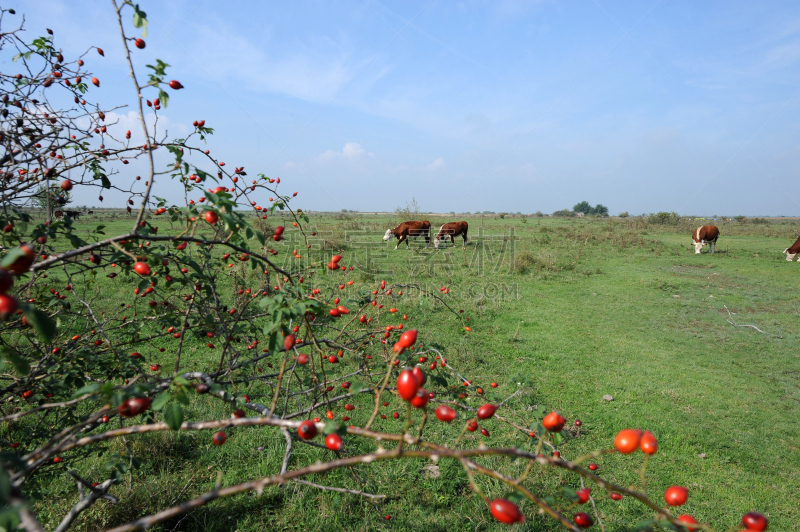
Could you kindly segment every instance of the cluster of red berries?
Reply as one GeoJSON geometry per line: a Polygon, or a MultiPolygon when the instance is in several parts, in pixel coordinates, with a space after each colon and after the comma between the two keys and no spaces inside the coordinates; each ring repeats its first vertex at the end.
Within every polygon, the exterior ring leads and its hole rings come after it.
{"type": "Polygon", "coordinates": [[[24,244],[8,253],[18,253],[17,257],[6,269],[0,268],[0,320],[5,320],[19,311],[19,303],[16,297],[7,293],[12,287],[14,283],[14,276],[18,276],[28,272],[35,259],[35,252],[29,245],[24,244]]]}

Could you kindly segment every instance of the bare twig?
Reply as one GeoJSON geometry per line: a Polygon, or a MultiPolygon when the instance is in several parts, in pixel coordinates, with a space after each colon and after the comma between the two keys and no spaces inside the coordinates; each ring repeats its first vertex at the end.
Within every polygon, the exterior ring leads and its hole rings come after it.
{"type": "MultiPolygon", "coordinates": [[[[605,529],[602,520],[600,519],[594,499],[590,493],[589,499],[591,503],[595,517],[597,522],[600,526],[601,532],[605,532],[605,529]]],[[[585,488],[584,481],[583,477],[580,478],[581,489],[585,488]]]]}
{"type": "MultiPolygon", "coordinates": [[[[768,333],[760,329],[754,325],[746,324],[738,324],[733,320],[732,315],[730,311],[727,306],[723,305],[728,314],[728,318],[724,318],[732,325],[738,327],[748,327],[754,329],[760,333],[775,337],[775,338],[782,339],[782,335],[777,335],[772,333],[768,333]]],[[[718,313],[719,313],[719,309],[715,309],[718,313]]]]}
{"type": "Polygon", "coordinates": [[[81,478],[75,473],[71,471],[69,473],[77,480],[79,484],[89,489],[89,494],[75,505],[62,520],[60,524],[54,529],[54,532],[64,532],[69,528],[80,513],[90,507],[97,500],[103,498],[108,500],[112,503],[118,502],[117,498],[107,493],[107,491],[116,481],[116,479],[109,479],[95,487],[81,478]]]}
{"type": "Polygon", "coordinates": [[[299,479],[295,479],[293,482],[306,485],[319,489],[327,491],[333,491],[341,493],[345,493],[362,496],[373,499],[384,499],[388,497],[386,495],[378,494],[372,494],[361,491],[359,491],[341,488],[326,486],[321,485],[299,479]]]}
{"type": "Polygon", "coordinates": [[[281,430],[286,440],[287,445],[281,469],[281,475],[285,474],[288,468],[289,461],[291,457],[292,447],[292,438],[290,433],[288,429],[282,426],[281,430]]]}
{"type": "Polygon", "coordinates": [[[54,408],[62,408],[76,404],[96,395],[95,393],[90,393],[69,401],[54,403],[47,403],[31,409],[0,418],[0,422],[13,421],[25,416],[31,414],[44,410],[54,408]]]}

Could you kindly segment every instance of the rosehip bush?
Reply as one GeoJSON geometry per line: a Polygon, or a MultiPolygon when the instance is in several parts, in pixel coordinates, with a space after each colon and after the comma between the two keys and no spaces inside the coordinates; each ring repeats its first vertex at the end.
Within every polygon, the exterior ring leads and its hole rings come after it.
{"type": "MultiPolygon", "coordinates": [[[[221,497],[262,490],[327,471],[409,459],[450,460],[461,466],[474,494],[485,501],[485,514],[504,524],[522,523],[539,512],[573,532],[602,523],[596,510],[574,511],[588,500],[610,512],[623,496],[641,503],[652,515],[651,525],[677,528],[698,524],[688,513],[677,517],[672,509],[690,501],[690,490],[674,486],[660,500],[644,494],[645,465],[641,466],[642,487],[619,486],[601,477],[590,460],[605,454],[642,452],[643,465],[657,454],[657,435],[625,428],[607,448],[569,460],[563,453],[570,437],[566,418],[554,410],[539,418],[513,411],[503,387],[494,382],[475,383],[446,361],[447,347],[433,348],[436,332],[408,327],[402,286],[381,281],[368,287],[370,296],[344,304],[338,294],[356,281],[345,257],[314,248],[306,230],[312,220],[290,202],[298,193],[282,194],[279,178],[249,177],[243,167],[226,165],[205,144],[216,131],[198,119],[187,138],[162,138],[145,118],[148,112],[158,121],[171,98],[193,90],[167,75],[169,65],[158,59],[139,72],[132,57],[146,46],[147,15],[137,4],[114,3],[123,50],[133,82],[131,100],[139,118],[139,131],[120,130],[109,108],[92,98],[102,81],[90,66],[106,56],[102,48],[92,47],[76,58],[64,56],[51,30],[27,42],[22,25],[8,28],[14,10],[1,10],[0,53],[13,56],[12,71],[0,74],[0,177],[2,184],[0,271],[0,356],[3,364],[2,419],[8,429],[0,437],[0,526],[42,531],[33,509],[31,479],[56,468],[78,482],[77,501],[56,528],[65,531],[100,498],[113,502],[128,492],[112,490],[125,477],[133,484],[137,465],[148,458],[145,447],[127,444],[154,431],[203,431],[209,449],[225,452],[245,429],[286,444],[280,475],[244,479],[112,529],[116,531],[144,529],[221,497]],[[125,194],[131,230],[108,236],[101,225],[84,232],[62,210],[69,193],[95,191],[100,202],[108,189],[125,194]],[[572,484],[555,493],[539,493],[529,475],[534,470],[561,470],[573,476],[572,484]],[[108,457],[107,478],[91,479],[86,460],[104,454],[103,443],[123,440],[128,454],[108,457]],[[231,412],[219,419],[191,419],[193,403],[214,401],[231,412]],[[432,424],[453,424],[458,436],[429,442],[425,437],[432,424]],[[186,200],[173,205],[157,195],[162,186],[182,186],[186,200]],[[521,448],[496,439],[500,426],[517,432],[529,442],[521,448]],[[326,460],[306,460],[292,449],[307,444],[325,453],[326,460]],[[496,459],[522,460],[525,472],[513,478],[496,459]],[[504,483],[507,493],[488,496],[486,481],[504,483]],[[111,286],[116,307],[101,306],[101,293],[111,286]],[[214,355],[214,368],[196,353],[198,347],[214,355]],[[354,440],[368,443],[370,452],[357,454],[354,440]],[[468,405],[467,397],[481,397],[479,408],[468,405]]],[[[742,519],[749,530],[766,530],[769,521],[754,511],[742,519]]],[[[362,479],[360,491],[311,483],[316,488],[374,497],[362,479]]],[[[452,311],[464,335],[472,333],[460,312],[452,311]]],[[[426,295],[444,302],[450,288],[426,295]]]]}

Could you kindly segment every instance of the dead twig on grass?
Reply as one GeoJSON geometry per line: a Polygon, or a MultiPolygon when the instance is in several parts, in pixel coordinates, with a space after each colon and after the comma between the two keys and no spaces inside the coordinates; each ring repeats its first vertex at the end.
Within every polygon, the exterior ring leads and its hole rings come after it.
{"type": "MultiPolygon", "coordinates": [[[[733,320],[732,315],[730,311],[727,306],[723,305],[728,314],[728,318],[722,317],[732,325],[736,327],[748,327],[754,329],[760,333],[775,337],[775,338],[782,339],[782,336],[771,333],[766,332],[758,328],[757,326],[749,324],[738,324],[733,320]]],[[[714,309],[720,314],[721,315],[718,309],[714,309]]]]}

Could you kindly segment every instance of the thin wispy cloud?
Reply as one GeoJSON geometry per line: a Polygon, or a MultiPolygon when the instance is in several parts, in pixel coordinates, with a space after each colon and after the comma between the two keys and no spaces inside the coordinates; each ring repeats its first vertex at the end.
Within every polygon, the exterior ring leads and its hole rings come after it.
{"type": "Polygon", "coordinates": [[[368,152],[359,144],[355,142],[346,142],[341,151],[332,150],[328,150],[314,158],[315,162],[348,161],[353,161],[361,159],[365,157],[374,157],[374,153],[368,152]]]}
{"type": "Polygon", "coordinates": [[[423,169],[427,171],[435,171],[443,169],[447,167],[447,165],[444,158],[440,157],[435,160],[431,163],[424,166],[423,169]]]}
{"type": "MultiPolygon", "coordinates": [[[[480,183],[457,208],[470,211],[552,212],[583,200],[608,205],[612,212],[653,212],[683,208],[683,213],[790,214],[798,209],[791,197],[800,198],[800,182],[793,177],[800,162],[800,102],[792,99],[800,78],[800,8],[793,5],[761,4],[734,0],[723,13],[710,4],[662,2],[623,41],[619,40],[654,4],[618,4],[603,2],[591,9],[550,2],[387,3],[382,0],[331,4],[207,4],[193,13],[194,0],[142,5],[152,20],[146,49],[133,53],[141,72],[157,57],[169,63],[169,79],[179,79],[187,89],[173,94],[158,126],[178,135],[189,134],[188,123],[201,118],[217,131],[207,146],[230,164],[296,183],[309,210],[330,208],[331,198],[314,183],[336,183],[335,200],[361,210],[392,210],[414,196],[423,210],[440,211],[454,187],[480,183]],[[403,180],[399,195],[377,196],[361,184],[366,175],[377,188],[403,180]],[[711,191],[687,201],[686,190],[713,177],[711,191]],[[765,174],[779,186],[762,188],[765,174]],[[738,146],[747,141],[746,153],[737,154],[738,146]]],[[[68,55],[77,55],[92,43],[106,48],[105,59],[91,52],[86,59],[103,84],[92,92],[111,105],[131,102],[132,88],[119,52],[118,35],[105,29],[114,15],[99,9],[78,13],[67,0],[43,0],[43,7],[26,13],[30,35],[40,35],[56,13],[55,32],[68,55]]],[[[129,108],[117,111],[119,121],[134,121],[129,108]]],[[[164,194],[180,201],[181,187],[164,194]]]]}

